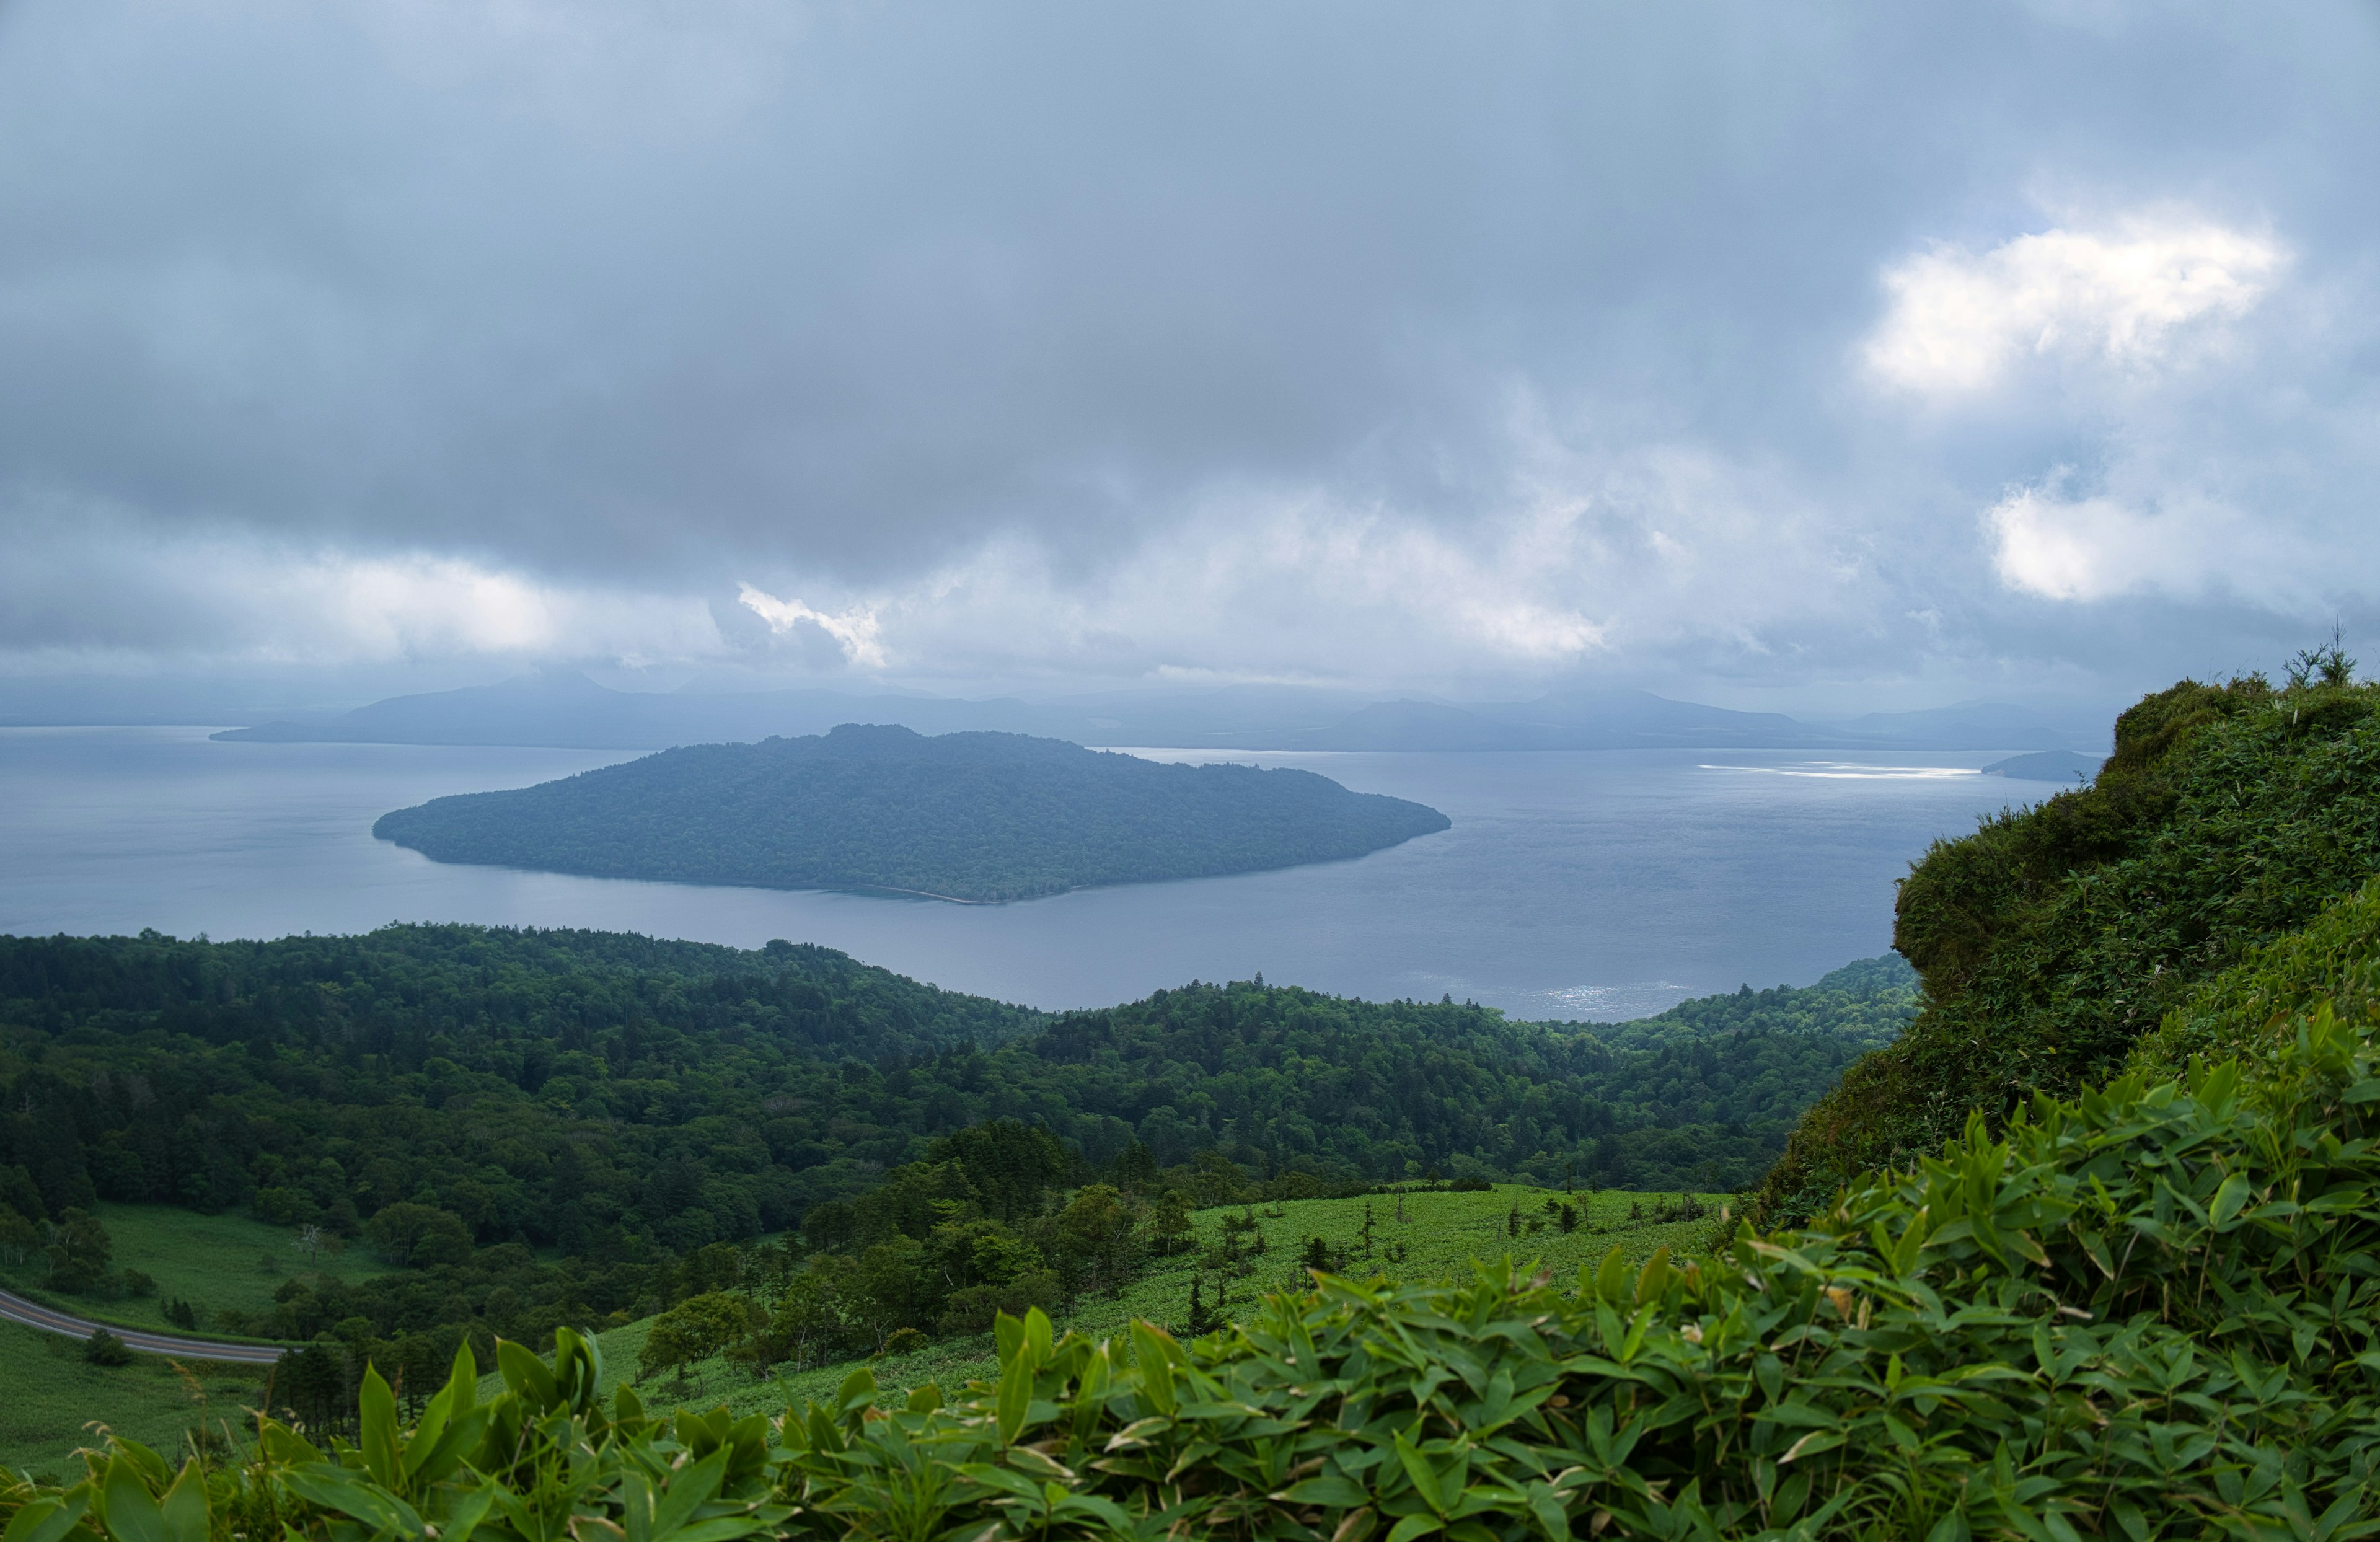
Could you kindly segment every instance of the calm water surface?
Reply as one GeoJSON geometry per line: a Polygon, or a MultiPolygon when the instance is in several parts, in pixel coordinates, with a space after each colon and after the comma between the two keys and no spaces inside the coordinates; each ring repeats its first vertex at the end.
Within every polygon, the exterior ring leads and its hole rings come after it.
{"type": "MultiPolygon", "coordinates": [[[[1316,770],[1356,789],[1417,799],[1445,811],[1454,828],[1358,860],[1261,874],[1088,891],[1005,906],[611,880],[440,864],[370,838],[379,814],[444,794],[526,785],[628,758],[619,753],[476,747],[213,744],[200,728],[0,729],[0,931],[20,934],[159,931],[225,938],[359,930],[399,919],[617,929],[751,947],[775,937],[821,943],[944,987],[1051,1008],[1112,1003],[1195,978],[1266,978],[1375,999],[1453,995],[1531,1017],[1622,1019],[1738,984],[1797,984],[1888,947],[1894,881],[1934,837],[1971,830],[1977,816],[2051,789],[1973,774],[1995,754],[1871,755],[1836,764],[1796,752],[1264,753],[1232,758],[1316,770]]],[[[1142,751],[1156,759],[1213,759],[1192,752],[1142,751]]]]}

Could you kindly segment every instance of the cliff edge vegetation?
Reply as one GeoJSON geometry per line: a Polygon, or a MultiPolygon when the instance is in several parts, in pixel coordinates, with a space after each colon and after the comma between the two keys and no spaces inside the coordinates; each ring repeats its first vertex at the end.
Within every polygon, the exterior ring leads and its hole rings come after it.
{"type": "Polygon", "coordinates": [[[1905,1036],[1852,1066],[1839,1088],[1809,1111],[1756,1196],[1755,1218],[1771,1223],[1812,1214],[1857,1175],[1937,1149],[1978,1111],[1994,1126],[2038,1090],[2069,1096],[2114,1072],[2165,1014],[2252,948],[2300,928],[2380,868],[2380,687],[2351,683],[2352,663],[2334,649],[2301,657],[2289,684],[2277,687],[2259,675],[2212,685],[2185,681],[2143,699],[2118,719],[2113,754],[2092,784],[1985,820],[1972,835],[1937,843],[1900,885],[1894,945],[1920,972],[1924,1008],[1905,1036]]]}

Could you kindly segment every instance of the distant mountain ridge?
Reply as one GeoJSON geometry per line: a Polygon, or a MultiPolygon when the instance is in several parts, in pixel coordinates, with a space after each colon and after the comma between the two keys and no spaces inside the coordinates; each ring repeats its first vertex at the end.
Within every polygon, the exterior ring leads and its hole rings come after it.
{"type": "Polygon", "coordinates": [[[925,735],[1004,731],[1093,746],[1264,750],[1421,751],[1659,748],[1861,750],[2049,750],[2082,747],[2046,716],[2020,706],[1985,701],[1815,725],[1778,713],[1739,711],[1628,690],[1557,692],[1525,702],[1456,705],[1415,699],[1368,700],[1357,692],[1243,686],[1201,693],[1118,693],[1050,702],[894,696],[857,697],[818,688],[727,694],[616,691],[574,673],[559,673],[486,686],[392,698],[352,710],[228,730],[212,736],[232,741],[500,745],[603,749],[650,749],[817,734],[845,722],[896,723],[925,735]]]}
{"type": "Polygon", "coordinates": [[[826,735],[686,747],[523,789],[449,796],[382,817],[372,833],[439,860],[653,880],[784,888],[874,889],[976,904],[1026,899],[1078,887],[1248,872],[1359,856],[1451,826],[1439,811],[1404,799],[1354,792],[1309,771],[1163,762],[1011,734],[963,733],[928,738],[902,726],[843,724],[826,735]]]}

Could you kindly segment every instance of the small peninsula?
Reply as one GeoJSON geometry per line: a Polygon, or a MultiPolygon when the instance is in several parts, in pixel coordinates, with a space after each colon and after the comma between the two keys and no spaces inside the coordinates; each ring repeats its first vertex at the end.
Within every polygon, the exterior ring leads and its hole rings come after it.
{"type": "Polygon", "coordinates": [[[372,833],[435,859],[606,877],[759,887],[882,890],[971,904],[1046,896],[1078,887],[1240,873],[1357,856],[1451,827],[1439,810],[1400,798],[1355,792],[1305,770],[1163,763],[1044,738],[986,731],[926,736],[899,726],[844,724],[822,735],[682,747],[524,789],[446,796],[382,816],[372,833]]]}

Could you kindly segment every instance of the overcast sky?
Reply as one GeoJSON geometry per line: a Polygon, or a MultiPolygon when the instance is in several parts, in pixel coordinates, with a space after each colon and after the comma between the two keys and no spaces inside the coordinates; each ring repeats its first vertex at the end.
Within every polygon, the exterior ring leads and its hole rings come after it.
{"type": "Polygon", "coordinates": [[[2338,624],[2380,656],[2380,13],[2371,4],[1937,6],[1523,4],[746,4],[734,0],[10,0],[0,7],[0,673],[370,667],[499,675],[560,661],[978,689],[1278,679],[1494,696],[1585,678],[1715,698],[2114,695],[2190,673],[2265,666],[2338,624]]]}

